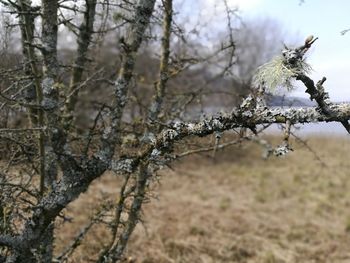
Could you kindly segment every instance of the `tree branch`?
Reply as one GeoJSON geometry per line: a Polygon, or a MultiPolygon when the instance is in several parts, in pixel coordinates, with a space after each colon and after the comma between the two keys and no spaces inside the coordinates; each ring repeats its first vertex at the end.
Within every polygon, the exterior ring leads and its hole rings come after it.
{"type": "Polygon", "coordinates": [[[96,6],[96,0],[85,0],[85,6],[84,19],[79,28],[79,33],[77,41],[78,45],[77,52],[77,57],[74,64],[69,87],[69,92],[71,95],[68,100],[65,106],[66,117],[68,122],[71,122],[72,114],[76,105],[78,98],[79,89],[75,89],[81,81],[84,70],[85,65],[87,61],[87,54],[89,46],[91,42],[92,35],[94,30],[94,26],[96,6]]]}
{"type": "Polygon", "coordinates": [[[126,40],[121,40],[123,47],[122,63],[117,80],[115,82],[115,99],[113,103],[113,110],[111,114],[111,125],[105,129],[105,132],[102,139],[102,150],[97,155],[98,157],[108,163],[109,163],[114,154],[115,146],[120,138],[120,134],[117,131],[120,126],[120,122],[122,117],[123,111],[127,101],[127,94],[129,85],[132,78],[135,62],[136,55],[144,37],[145,31],[150,21],[153,11],[155,3],[155,0],[142,0],[137,4],[134,16],[135,21],[131,26],[128,36],[126,40]]]}
{"type": "Polygon", "coordinates": [[[172,0],[164,0],[164,15],[163,28],[162,47],[162,51],[159,69],[159,80],[155,83],[156,89],[156,93],[151,104],[149,115],[149,119],[152,121],[157,120],[160,111],[164,96],[165,92],[166,84],[169,78],[169,73],[168,66],[169,68],[170,45],[171,28],[172,20],[172,0]]]}

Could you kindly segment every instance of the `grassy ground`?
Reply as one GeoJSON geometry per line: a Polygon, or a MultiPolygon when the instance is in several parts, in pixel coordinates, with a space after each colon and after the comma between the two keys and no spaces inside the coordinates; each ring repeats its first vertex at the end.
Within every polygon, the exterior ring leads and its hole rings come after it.
{"type": "MultiPolygon", "coordinates": [[[[346,138],[312,138],[309,143],[323,161],[324,165],[309,151],[294,141],[294,151],[286,157],[264,160],[260,158],[261,148],[249,143],[223,151],[218,154],[216,163],[205,157],[193,156],[176,164],[173,171],[169,170],[163,171],[161,180],[154,192],[155,198],[144,207],[144,224],[138,226],[132,238],[127,252],[130,262],[145,263],[167,263],[256,262],[260,263],[295,262],[350,262],[350,164],[349,160],[350,140],[346,138]]],[[[90,190],[69,207],[67,214],[75,216],[73,222],[64,224],[57,236],[58,250],[67,244],[67,240],[75,235],[87,220],[87,215],[91,215],[93,205],[119,192],[113,176],[107,175],[94,183],[90,190]]],[[[90,237],[75,254],[75,262],[88,262],[89,255],[96,253],[101,244],[106,242],[107,230],[96,228],[91,231],[90,237]]]]}

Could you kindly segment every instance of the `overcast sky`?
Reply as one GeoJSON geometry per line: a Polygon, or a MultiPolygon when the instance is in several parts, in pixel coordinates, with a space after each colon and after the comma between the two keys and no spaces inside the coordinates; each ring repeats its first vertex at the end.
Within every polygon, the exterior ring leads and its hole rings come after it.
{"type": "MultiPolygon", "coordinates": [[[[338,101],[350,101],[350,32],[344,35],[339,34],[341,31],[350,27],[350,1],[342,0],[306,0],[301,5],[299,0],[227,0],[231,7],[238,6],[240,10],[240,15],[244,22],[244,18],[264,17],[268,17],[276,19],[286,31],[299,36],[303,39],[312,34],[320,38],[309,53],[308,57],[308,61],[312,66],[314,70],[312,76],[316,81],[325,76],[328,78],[325,84],[326,89],[330,94],[331,99],[338,101]]],[[[204,17],[210,17],[214,13],[217,22],[218,16],[222,16],[226,13],[218,5],[219,0],[199,0],[197,1],[185,1],[190,12],[199,9],[204,17]]],[[[302,88],[300,88],[292,93],[298,96],[307,97],[302,88]]]]}

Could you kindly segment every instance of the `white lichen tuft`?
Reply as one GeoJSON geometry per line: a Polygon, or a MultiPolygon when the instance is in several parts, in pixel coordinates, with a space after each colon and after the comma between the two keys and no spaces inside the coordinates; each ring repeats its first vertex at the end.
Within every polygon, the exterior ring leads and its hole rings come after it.
{"type": "Polygon", "coordinates": [[[256,87],[263,85],[266,89],[273,93],[277,88],[285,88],[289,91],[294,89],[293,81],[296,75],[300,73],[308,74],[312,70],[311,66],[301,59],[296,61],[293,65],[288,64],[283,56],[276,56],[270,61],[264,64],[258,68],[256,73],[253,78],[253,85],[256,87]]]}

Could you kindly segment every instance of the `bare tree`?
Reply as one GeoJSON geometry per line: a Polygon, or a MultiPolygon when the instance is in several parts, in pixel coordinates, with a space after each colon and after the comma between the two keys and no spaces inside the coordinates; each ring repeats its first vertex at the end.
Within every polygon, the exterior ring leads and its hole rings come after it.
{"type": "MultiPolygon", "coordinates": [[[[107,243],[94,258],[95,262],[121,262],[129,239],[140,219],[142,204],[149,199],[149,186],[156,178],[157,171],[177,159],[196,152],[220,149],[245,140],[257,141],[268,149],[268,154],[285,155],[290,148],[289,141],[290,126],[299,123],[340,121],[349,133],[350,104],[331,104],[323,86],[325,78],[315,84],[308,76],[303,57],[315,40],[312,36],[298,48],[286,48],[273,67],[269,64],[259,71],[254,92],[246,98],[239,107],[235,107],[229,112],[189,121],[181,115],[185,107],[197,96],[196,92],[185,94],[183,100],[174,102],[168,96],[171,79],[176,84],[176,78],[184,72],[194,70],[199,63],[205,63],[218,53],[225,52],[234,55],[235,45],[231,29],[228,46],[221,46],[210,55],[200,58],[186,57],[186,53],[175,54],[172,48],[172,36],[181,37],[181,31],[174,22],[173,0],[164,0],[158,8],[155,0],[123,1],[113,3],[85,0],[80,7],[72,1],[43,0],[40,6],[35,6],[28,0],[11,1],[0,0],[7,11],[17,16],[21,34],[23,53],[22,62],[12,69],[6,69],[0,74],[7,79],[8,87],[1,87],[2,104],[15,110],[29,113],[31,123],[0,128],[0,142],[10,144],[11,156],[1,162],[0,185],[1,190],[0,207],[0,262],[67,262],[94,224],[104,224],[110,231],[107,243]],[[64,209],[86,191],[94,180],[102,176],[107,170],[118,174],[117,180],[122,180],[119,197],[102,205],[91,220],[63,251],[54,251],[54,229],[58,220],[66,220],[64,209]],[[100,35],[115,28],[100,30],[96,25],[98,11],[116,7],[123,22],[117,27],[125,36],[120,36],[118,53],[109,59],[115,60],[117,74],[104,74],[89,57],[92,47],[100,35]],[[306,90],[318,104],[318,108],[268,108],[262,99],[267,83],[286,85],[293,80],[300,80],[305,84],[306,90]],[[136,66],[139,50],[145,50],[145,42],[156,41],[156,25],[161,25],[160,58],[157,79],[147,84],[137,75],[136,66]],[[78,133],[73,118],[82,89],[88,87],[102,93],[102,100],[93,99],[94,110],[86,128],[78,133]],[[67,27],[77,35],[76,56],[72,65],[63,64],[58,58],[58,29],[62,26],[67,27]],[[259,138],[260,125],[268,125],[273,123],[286,124],[281,146],[274,148],[259,138]],[[183,144],[190,138],[207,136],[215,133],[217,140],[212,146],[194,149],[183,144]],[[236,140],[229,143],[220,144],[221,133],[234,130],[239,132],[243,127],[249,129],[251,133],[240,133],[236,140]],[[154,88],[153,95],[147,101],[132,94],[141,85],[154,88]],[[79,26],[73,20],[65,19],[65,12],[83,15],[79,26]],[[147,114],[130,117],[130,105],[136,105],[147,114]],[[30,92],[31,96],[23,96],[24,91],[30,92]]],[[[235,64],[231,61],[224,71],[235,64]]]]}

